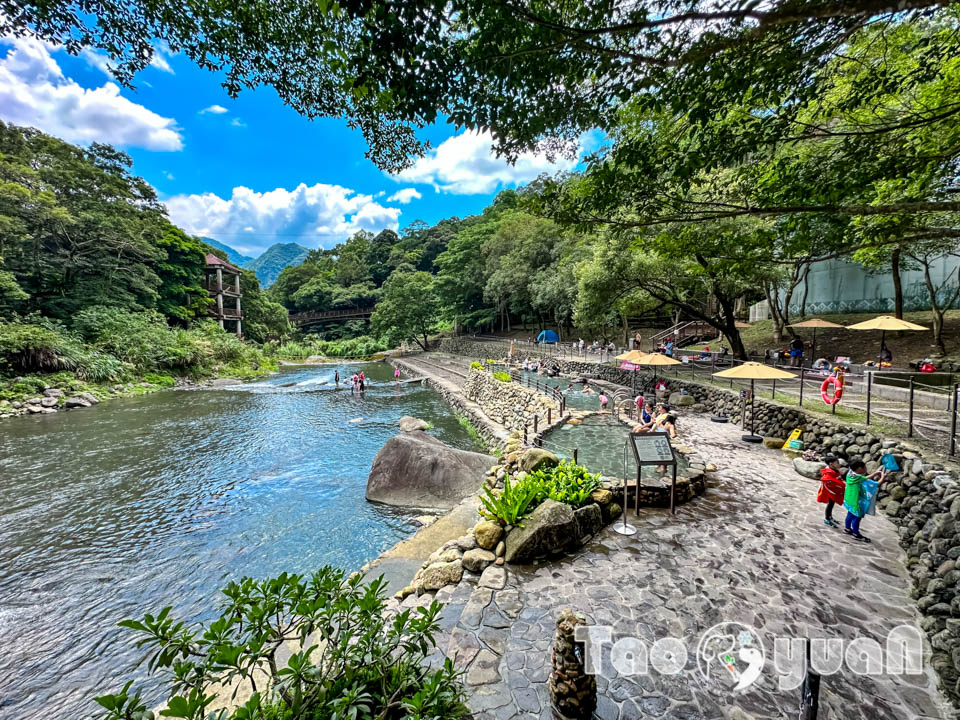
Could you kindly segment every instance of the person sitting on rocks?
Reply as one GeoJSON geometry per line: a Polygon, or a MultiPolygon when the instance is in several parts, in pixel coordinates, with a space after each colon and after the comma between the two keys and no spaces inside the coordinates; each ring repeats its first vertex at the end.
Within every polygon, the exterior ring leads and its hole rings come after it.
{"type": "Polygon", "coordinates": [[[829,454],[823,459],[827,466],[820,471],[821,483],[816,500],[820,503],[826,503],[824,524],[835,528],[840,526],[831,515],[835,505],[843,505],[844,500],[845,484],[843,477],[843,472],[838,458],[829,454]]]}
{"type": "Polygon", "coordinates": [[[651,403],[645,402],[639,417],[639,424],[634,427],[633,432],[638,433],[650,432],[653,428],[655,422],[655,418],[653,414],[653,409],[651,403]]]}

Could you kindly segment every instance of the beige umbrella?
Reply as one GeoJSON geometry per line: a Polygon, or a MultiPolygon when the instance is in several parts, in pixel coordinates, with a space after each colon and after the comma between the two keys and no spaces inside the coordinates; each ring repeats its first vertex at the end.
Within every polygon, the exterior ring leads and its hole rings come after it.
{"type": "Polygon", "coordinates": [[[743,439],[749,442],[758,442],[763,440],[754,434],[754,385],[756,380],[794,379],[796,375],[761,363],[750,361],[713,374],[716,377],[739,379],[749,379],[751,383],[750,403],[751,411],[751,431],[749,435],[744,435],[743,439]]]}
{"type": "Polygon", "coordinates": [[[846,327],[850,330],[881,330],[880,361],[878,368],[882,367],[882,352],[885,345],[885,332],[889,330],[892,331],[919,331],[929,329],[923,326],[905,321],[892,316],[878,316],[878,317],[859,323],[852,325],[846,327]]]}
{"type": "Polygon", "coordinates": [[[814,359],[816,358],[816,332],[818,328],[841,328],[845,326],[818,318],[813,318],[802,322],[788,325],[788,327],[797,328],[809,328],[813,330],[812,347],[811,354],[814,359]]]}

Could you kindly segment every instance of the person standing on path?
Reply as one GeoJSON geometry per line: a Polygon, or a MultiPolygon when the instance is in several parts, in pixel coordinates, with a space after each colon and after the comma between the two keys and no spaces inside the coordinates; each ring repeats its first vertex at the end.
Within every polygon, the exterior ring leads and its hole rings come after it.
{"type": "Polygon", "coordinates": [[[879,470],[869,475],[865,475],[866,469],[865,463],[860,459],[852,463],[846,477],[844,500],[844,507],[848,512],[845,522],[845,532],[861,542],[870,542],[869,538],[860,533],[860,524],[863,516],[869,512],[869,499],[875,495],[876,487],[884,481],[883,471],[879,470]],[[865,507],[864,500],[868,501],[865,507]],[[868,485],[873,483],[874,487],[868,485]]]}
{"type": "Polygon", "coordinates": [[[820,474],[821,485],[817,497],[818,503],[826,503],[824,524],[834,528],[839,526],[832,516],[834,505],[844,505],[845,483],[842,476],[842,470],[838,458],[828,455],[824,460],[828,466],[821,469],[820,474]]]}

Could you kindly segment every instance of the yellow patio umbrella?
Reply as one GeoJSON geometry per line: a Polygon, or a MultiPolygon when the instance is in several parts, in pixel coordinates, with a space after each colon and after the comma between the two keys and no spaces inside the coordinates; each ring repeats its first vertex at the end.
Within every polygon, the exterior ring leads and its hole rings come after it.
{"type": "MultiPolygon", "coordinates": [[[[646,358],[648,354],[638,350],[631,350],[616,356],[616,359],[625,362],[629,362],[635,366],[639,364],[642,359],[646,358]]],[[[632,389],[635,395],[636,385],[636,367],[634,367],[632,382],[632,389]]]]}
{"type": "Polygon", "coordinates": [[[926,330],[929,328],[890,316],[878,316],[878,317],[859,323],[852,325],[846,327],[850,330],[881,330],[880,361],[878,369],[882,367],[882,362],[883,350],[885,346],[885,335],[886,331],[919,331],[926,330]]]}
{"type": "Polygon", "coordinates": [[[750,434],[742,436],[743,440],[750,442],[761,442],[762,438],[754,434],[754,385],[756,380],[794,379],[796,376],[792,373],[770,366],[761,363],[750,361],[713,374],[716,377],[739,379],[750,379],[750,391],[751,427],[750,434]]]}
{"type": "Polygon", "coordinates": [[[845,326],[818,318],[814,318],[801,322],[788,325],[788,327],[795,328],[809,328],[813,330],[812,347],[811,354],[814,359],[816,358],[816,331],[820,328],[842,328],[845,326]]]}

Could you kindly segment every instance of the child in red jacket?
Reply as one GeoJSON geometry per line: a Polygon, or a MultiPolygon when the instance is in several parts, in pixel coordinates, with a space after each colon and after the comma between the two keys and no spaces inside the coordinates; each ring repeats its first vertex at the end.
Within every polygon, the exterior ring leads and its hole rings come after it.
{"type": "Polygon", "coordinates": [[[833,456],[827,456],[824,460],[828,465],[821,470],[821,484],[817,498],[818,502],[826,504],[824,524],[833,527],[839,527],[838,523],[832,518],[833,507],[838,504],[842,506],[844,501],[845,485],[839,460],[833,456]]]}

